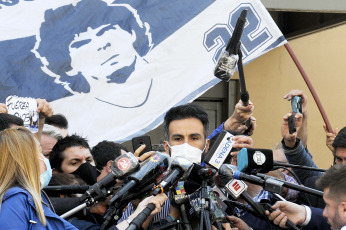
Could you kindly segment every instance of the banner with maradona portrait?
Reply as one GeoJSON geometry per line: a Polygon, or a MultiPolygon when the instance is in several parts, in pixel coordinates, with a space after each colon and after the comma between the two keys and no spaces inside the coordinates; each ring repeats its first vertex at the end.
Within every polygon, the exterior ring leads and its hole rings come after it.
{"type": "Polygon", "coordinates": [[[182,0],[165,1],[159,0],[146,1],[138,0],[30,0],[0,1],[0,102],[5,103],[6,96],[13,95],[23,97],[43,98],[50,102],[56,113],[62,113],[69,119],[69,133],[77,133],[87,137],[92,145],[102,140],[124,141],[147,132],[160,124],[166,111],[173,106],[189,102],[196,98],[219,81],[212,73],[220,53],[231,36],[241,11],[247,9],[247,20],[241,40],[242,44],[243,60],[245,64],[274,48],[287,42],[259,0],[192,0],[188,1],[182,0]]]}

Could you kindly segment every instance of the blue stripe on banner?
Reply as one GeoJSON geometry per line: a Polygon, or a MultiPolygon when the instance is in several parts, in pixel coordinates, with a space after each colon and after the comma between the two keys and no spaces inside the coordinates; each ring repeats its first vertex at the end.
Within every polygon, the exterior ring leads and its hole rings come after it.
{"type": "Polygon", "coordinates": [[[283,42],[286,41],[285,43],[287,42],[285,37],[283,36],[280,37],[265,49],[263,52],[267,52],[271,50],[272,49],[273,49],[279,45],[283,42]]]}

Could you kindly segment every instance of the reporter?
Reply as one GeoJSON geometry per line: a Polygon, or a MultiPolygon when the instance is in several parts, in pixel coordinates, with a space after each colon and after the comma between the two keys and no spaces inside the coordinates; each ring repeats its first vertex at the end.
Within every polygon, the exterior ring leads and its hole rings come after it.
{"type": "Polygon", "coordinates": [[[14,129],[6,129],[0,132],[0,198],[1,202],[0,221],[0,229],[28,229],[35,228],[62,229],[76,229],[75,227],[54,213],[49,206],[49,200],[41,194],[40,190],[43,184],[48,184],[51,174],[50,166],[45,159],[43,155],[40,151],[39,143],[32,133],[28,130],[21,127],[14,129]]]}

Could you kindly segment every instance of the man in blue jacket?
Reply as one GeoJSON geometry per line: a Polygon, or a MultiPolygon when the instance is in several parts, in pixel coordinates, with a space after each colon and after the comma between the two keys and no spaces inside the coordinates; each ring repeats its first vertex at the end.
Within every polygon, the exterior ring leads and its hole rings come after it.
{"type": "Polygon", "coordinates": [[[329,170],[317,180],[317,186],[324,190],[323,198],[327,206],[323,210],[321,209],[298,205],[287,201],[278,202],[271,207],[276,210],[269,215],[267,212],[269,219],[274,221],[274,223],[285,229],[287,218],[288,218],[296,224],[302,225],[308,230],[331,229],[337,229],[346,230],[346,163],[341,165],[336,165],[329,170]]]}

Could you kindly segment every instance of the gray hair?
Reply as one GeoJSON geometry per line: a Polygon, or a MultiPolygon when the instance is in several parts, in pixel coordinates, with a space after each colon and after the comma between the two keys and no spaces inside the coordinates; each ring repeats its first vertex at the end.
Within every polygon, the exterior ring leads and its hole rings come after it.
{"type": "Polygon", "coordinates": [[[42,131],[42,135],[44,135],[57,139],[55,140],[59,140],[63,138],[63,137],[59,130],[53,126],[48,124],[44,124],[43,130],[42,131]]]}

